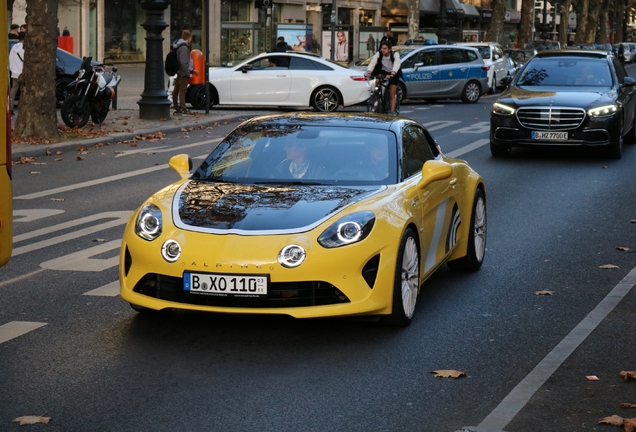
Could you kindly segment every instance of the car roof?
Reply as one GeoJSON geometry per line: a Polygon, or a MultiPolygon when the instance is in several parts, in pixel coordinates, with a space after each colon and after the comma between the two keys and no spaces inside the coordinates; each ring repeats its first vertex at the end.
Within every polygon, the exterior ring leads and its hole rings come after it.
{"type": "Polygon", "coordinates": [[[256,122],[260,124],[279,126],[308,125],[324,126],[324,122],[328,122],[328,126],[371,129],[382,130],[390,130],[395,122],[408,121],[405,119],[396,119],[395,117],[383,116],[371,113],[357,112],[325,113],[303,112],[291,112],[289,113],[275,114],[266,116],[258,117],[248,120],[247,122],[256,122]]]}

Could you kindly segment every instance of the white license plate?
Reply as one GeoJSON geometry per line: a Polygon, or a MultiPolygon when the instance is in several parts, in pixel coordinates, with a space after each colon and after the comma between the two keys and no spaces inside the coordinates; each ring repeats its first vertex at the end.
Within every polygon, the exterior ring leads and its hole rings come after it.
{"type": "Polygon", "coordinates": [[[220,296],[249,297],[267,296],[267,277],[255,275],[230,275],[218,274],[196,273],[184,272],[184,290],[193,293],[220,296]]]}
{"type": "Polygon", "coordinates": [[[568,132],[554,132],[536,131],[532,131],[532,139],[535,140],[563,141],[568,139],[568,132]]]}

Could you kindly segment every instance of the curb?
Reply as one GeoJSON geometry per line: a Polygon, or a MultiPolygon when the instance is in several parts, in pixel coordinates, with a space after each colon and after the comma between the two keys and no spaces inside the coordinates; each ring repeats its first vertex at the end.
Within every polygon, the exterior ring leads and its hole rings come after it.
{"type": "Polygon", "coordinates": [[[11,160],[15,161],[22,157],[35,157],[46,156],[48,152],[65,151],[74,150],[80,146],[84,146],[88,147],[100,143],[118,143],[118,142],[132,139],[140,135],[147,135],[159,132],[167,134],[180,131],[184,128],[207,126],[211,125],[220,121],[230,121],[240,119],[245,115],[237,114],[232,114],[225,116],[220,116],[213,119],[207,119],[175,125],[158,125],[158,127],[137,130],[133,132],[123,132],[113,133],[102,137],[48,144],[41,145],[39,144],[30,145],[26,144],[12,144],[11,160]]]}

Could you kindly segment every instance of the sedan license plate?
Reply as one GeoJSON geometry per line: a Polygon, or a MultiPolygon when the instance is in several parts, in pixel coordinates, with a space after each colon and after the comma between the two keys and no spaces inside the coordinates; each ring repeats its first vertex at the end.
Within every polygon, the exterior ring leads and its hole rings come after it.
{"type": "Polygon", "coordinates": [[[218,274],[196,273],[184,272],[184,290],[194,294],[204,294],[216,296],[251,297],[267,296],[267,277],[255,275],[230,275],[218,274]]]}
{"type": "Polygon", "coordinates": [[[561,141],[568,141],[568,132],[556,132],[536,131],[532,131],[532,139],[535,140],[561,141]]]}

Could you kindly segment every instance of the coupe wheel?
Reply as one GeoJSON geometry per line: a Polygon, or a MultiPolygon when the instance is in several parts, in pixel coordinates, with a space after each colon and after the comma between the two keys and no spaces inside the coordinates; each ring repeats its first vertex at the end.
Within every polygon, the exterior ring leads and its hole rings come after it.
{"type": "Polygon", "coordinates": [[[338,93],[336,89],[332,87],[322,87],[315,90],[311,97],[311,104],[317,111],[322,112],[335,112],[338,108],[340,104],[340,98],[338,93]]]}
{"type": "Polygon", "coordinates": [[[410,324],[414,314],[416,302],[419,290],[419,281],[420,257],[416,237],[412,229],[408,228],[404,233],[401,240],[396,264],[396,268],[393,292],[392,311],[390,315],[383,317],[384,322],[391,325],[406,326],[410,324]]]}
{"type": "Polygon", "coordinates": [[[90,108],[88,103],[81,104],[81,96],[73,95],[67,98],[62,105],[61,110],[61,116],[64,123],[71,128],[74,127],[82,128],[88,121],[90,117],[90,108]]]}
{"type": "Polygon", "coordinates": [[[480,85],[473,81],[471,81],[466,84],[462,93],[462,101],[465,103],[476,103],[480,98],[481,94],[481,90],[480,85]]]}
{"type": "Polygon", "coordinates": [[[485,196],[481,189],[476,190],[472,210],[469,235],[466,256],[446,263],[451,269],[455,270],[476,271],[481,267],[485,255],[486,245],[487,222],[485,196]]]}
{"type": "MultiPolygon", "coordinates": [[[[195,109],[204,109],[206,104],[205,90],[206,90],[204,85],[197,85],[192,87],[189,91],[187,98],[191,105],[195,109]]],[[[210,108],[217,104],[218,104],[218,98],[213,87],[211,85],[209,88],[210,104],[210,108]]]]}

